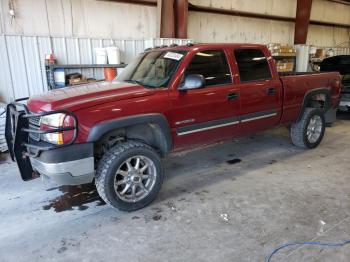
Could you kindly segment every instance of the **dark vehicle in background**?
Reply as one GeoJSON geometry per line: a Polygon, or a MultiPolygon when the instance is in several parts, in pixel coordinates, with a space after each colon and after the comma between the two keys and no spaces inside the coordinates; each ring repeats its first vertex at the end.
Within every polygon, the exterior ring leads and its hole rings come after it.
{"type": "Polygon", "coordinates": [[[348,74],[343,76],[342,78],[342,82],[343,88],[341,92],[341,100],[339,106],[339,110],[342,111],[346,111],[346,112],[350,111],[350,73],[348,74]]]}
{"type": "Polygon", "coordinates": [[[325,72],[338,71],[342,76],[342,83],[343,87],[341,93],[340,103],[338,109],[341,111],[346,111],[346,112],[350,111],[350,55],[339,55],[341,56],[336,56],[324,59],[321,64],[320,67],[320,71],[325,72]]]}

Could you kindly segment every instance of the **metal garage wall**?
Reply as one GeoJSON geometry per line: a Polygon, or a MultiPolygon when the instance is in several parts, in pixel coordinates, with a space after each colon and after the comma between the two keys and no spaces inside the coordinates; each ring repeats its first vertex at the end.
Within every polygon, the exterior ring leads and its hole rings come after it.
{"type": "MultiPolygon", "coordinates": [[[[290,22],[276,21],[265,19],[258,19],[236,16],[190,11],[188,23],[188,37],[201,42],[227,42],[250,43],[285,43],[294,44],[294,23],[290,22]]],[[[262,14],[274,15],[291,18],[295,17],[296,12],[297,0],[222,0],[218,1],[210,0],[190,0],[192,4],[205,7],[222,9],[234,11],[241,11],[262,14]]],[[[340,28],[336,26],[329,26],[309,25],[307,44],[312,45],[325,47],[330,46],[336,46],[345,42],[349,42],[350,34],[350,29],[346,28],[340,28]]],[[[314,0],[311,15],[311,20],[327,22],[339,23],[347,25],[350,24],[350,6],[341,4],[334,1],[314,0]]]]}
{"type": "Polygon", "coordinates": [[[350,55],[350,47],[340,47],[336,48],[328,48],[331,49],[334,51],[334,55],[350,55]]]}
{"type": "MultiPolygon", "coordinates": [[[[15,99],[29,96],[40,93],[47,90],[46,78],[44,60],[46,54],[54,53],[57,59],[58,64],[92,64],[96,61],[94,48],[103,46],[104,47],[114,45],[119,47],[121,51],[121,61],[128,64],[135,56],[146,48],[158,45],[183,44],[190,42],[190,40],[182,39],[159,39],[137,40],[128,40],[85,38],[51,37],[12,35],[0,35],[0,101],[9,102],[15,99]]],[[[102,69],[84,69],[82,73],[88,77],[99,79],[103,78],[102,69]]],[[[80,70],[74,70],[75,73],[80,70]]]]}

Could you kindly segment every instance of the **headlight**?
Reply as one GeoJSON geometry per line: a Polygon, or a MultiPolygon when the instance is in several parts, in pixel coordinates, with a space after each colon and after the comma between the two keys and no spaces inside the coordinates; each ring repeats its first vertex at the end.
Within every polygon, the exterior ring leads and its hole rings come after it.
{"type": "MultiPolygon", "coordinates": [[[[41,130],[49,130],[64,127],[65,125],[65,119],[69,118],[70,117],[65,114],[61,113],[56,113],[58,114],[54,114],[41,117],[40,126],[41,130]]],[[[59,145],[62,145],[64,142],[63,136],[63,132],[57,132],[53,133],[41,134],[41,139],[47,142],[59,145]]]]}
{"type": "Polygon", "coordinates": [[[47,126],[54,127],[58,128],[63,126],[64,119],[66,116],[65,114],[61,113],[56,113],[58,114],[54,114],[41,117],[41,121],[40,123],[47,126]]]}
{"type": "Polygon", "coordinates": [[[63,143],[63,136],[62,132],[56,132],[58,133],[53,133],[43,134],[41,135],[41,139],[47,142],[59,145],[62,145],[63,143]]]}

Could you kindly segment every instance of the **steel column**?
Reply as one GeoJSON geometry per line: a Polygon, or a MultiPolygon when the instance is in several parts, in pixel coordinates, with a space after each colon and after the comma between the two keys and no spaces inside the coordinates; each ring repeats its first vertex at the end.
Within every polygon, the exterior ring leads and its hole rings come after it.
{"type": "Polygon", "coordinates": [[[100,1],[106,1],[115,2],[131,4],[143,5],[150,6],[156,6],[157,4],[157,0],[97,0],[100,1]]]}
{"type": "Polygon", "coordinates": [[[295,29],[294,44],[306,44],[308,32],[308,29],[310,21],[311,10],[312,4],[312,0],[298,0],[297,3],[296,19],[295,24],[295,29]]]}
{"type": "Polygon", "coordinates": [[[158,28],[160,38],[174,38],[175,36],[175,26],[174,5],[174,0],[158,0],[157,4],[158,24],[158,28]]]}
{"type": "Polygon", "coordinates": [[[188,9],[189,5],[188,0],[175,0],[174,8],[175,16],[175,37],[178,38],[185,39],[187,38],[188,18],[188,9]]]}

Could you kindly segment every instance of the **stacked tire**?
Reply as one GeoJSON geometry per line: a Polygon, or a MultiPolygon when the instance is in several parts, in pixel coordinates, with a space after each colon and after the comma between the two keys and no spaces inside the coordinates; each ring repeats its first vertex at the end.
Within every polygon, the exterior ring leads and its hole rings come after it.
{"type": "Polygon", "coordinates": [[[5,138],[5,133],[6,115],[6,104],[2,103],[0,103],[0,152],[5,152],[8,150],[5,138]]]}

